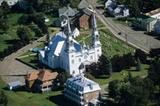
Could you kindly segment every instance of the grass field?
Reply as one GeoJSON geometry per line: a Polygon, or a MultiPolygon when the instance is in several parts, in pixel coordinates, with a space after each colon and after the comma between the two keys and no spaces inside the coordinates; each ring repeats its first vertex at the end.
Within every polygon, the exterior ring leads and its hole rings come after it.
{"type": "Polygon", "coordinates": [[[13,45],[15,39],[18,39],[16,32],[17,29],[19,25],[17,23],[17,19],[18,21],[19,17],[23,15],[22,13],[11,13],[13,14],[9,14],[8,17],[9,29],[7,33],[5,34],[0,34],[0,52],[5,51],[3,50],[9,47],[9,46],[13,45]]]}
{"type": "MultiPolygon", "coordinates": [[[[8,98],[8,102],[9,101],[7,106],[56,106],[61,103],[57,103],[56,105],[56,101],[54,104],[54,100],[52,100],[53,98],[57,99],[61,99],[63,100],[62,92],[60,91],[52,91],[48,93],[40,94],[36,93],[32,93],[25,91],[14,91],[16,92],[3,89],[7,86],[6,85],[0,78],[0,91],[4,91],[8,98]]],[[[58,100],[57,102],[59,102],[58,100]]]]}
{"type": "MultiPolygon", "coordinates": [[[[117,40],[113,35],[108,29],[103,29],[99,31],[100,33],[100,39],[102,46],[102,51],[104,55],[111,58],[112,57],[116,55],[121,55],[129,53],[131,53],[135,50],[134,49],[130,47],[121,41],[117,40]]],[[[88,45],[90,45],[92,41],[92,37],[89,35],[83,35],[79,36],[75,39],[81,43],[85,42],[88,45]]]]}
{"type": "Polygon", "coordinates": [[[132,67],[129,69],[122,70],[121,72],[113,72],[111,76],[108,78],[103,77],[105,78],[98,78],[94,80],[101,85],[107,84],[108,83],[113,80],[121,80],[125,78],[126,76],[127,78],[128,72],[131,72],[132,76],[134,77],[138,76],[145,77],[147,76],[149,66],[148,65],[144,65],[143,63],[142,68],[142,70],[140,71],[136,71],[136,67],[132,67]]]}

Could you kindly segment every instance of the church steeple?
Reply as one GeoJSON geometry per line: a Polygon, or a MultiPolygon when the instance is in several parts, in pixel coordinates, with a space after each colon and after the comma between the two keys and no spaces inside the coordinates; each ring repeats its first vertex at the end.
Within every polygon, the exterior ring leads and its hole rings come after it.
{"type": "Polygon", "coordinates": [[[68,17],[67,28],[67,34],[66,38],[67,36],[66,41],[66,51],[69,52],[74,51],[73,41],[71,28],[70,25],[70,21],[68,17]]]}
{"type": "Polygon", "coordinates": [[[92,18],[92,34],[93,40],[92,41],[93,47],[95,47],[101,45],[100,41],[99,40],[99,33],[97,29],[96,15],[95,14],[97,13],[93,13],[92,18]]]}

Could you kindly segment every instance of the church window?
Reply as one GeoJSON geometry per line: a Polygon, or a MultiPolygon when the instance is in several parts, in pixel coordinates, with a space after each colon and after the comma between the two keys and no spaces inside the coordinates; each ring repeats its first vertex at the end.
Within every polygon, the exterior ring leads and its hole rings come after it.
{"type": "Polygon", "coordinates": [[[93,59],[93,56],[90,56],[90,59],[93,59]]]}
{"type": "Polygon", "coordinates": [[[99,49],[97,49],[97,52],[99,52],[99,49]]]}
{"type": "Polygon", "coordinates": [[[79,62],[81,62],[81,58],[79,58],[79,62]]]}
{"type": "Polygon", "coordinates": [[[74,64],[74,60],[72,60],[72,64],[74,64]]]}
{"type": "Polygon", "coordinates": [[[87,55],[85,55],[84,58],[85,60],[87,57],[87,55]]]}

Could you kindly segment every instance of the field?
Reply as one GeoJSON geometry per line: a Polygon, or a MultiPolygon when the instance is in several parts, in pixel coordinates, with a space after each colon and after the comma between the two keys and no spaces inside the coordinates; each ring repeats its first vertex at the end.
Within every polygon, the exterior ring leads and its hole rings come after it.
{"type": "Polygon", "coordinates": [[[7,106],[56,106],[60,105],[64,106],[65,105],[67,106],[68,104],[68,102],[59,102],[62,101],[60,100],[65,101],[61,90],[59,91],[52,91],[47,93],[41,94],[35,93],[31,93],[23,90],[15,91],[10,91],[5,89],[6,85],[0,78],[0,91],[4,91],[4,92],[7,96],[8,97],[8,101],[9,101],[7,106]]]}
{"type": "Polygon", "coordinates": [[[148,76],[147,75],[149,66],[144,64],[142,66],[142,70],[140,71],[136,71],[136,67],[132,67],[129,69],[125,69],[120,72],[113,72],[111,76],[108,78],[103,77],[105,78],[96,78],[95,81],[101,85],[108,84],[110,81],[115,80],[121,80],[125,78],[126,77],[127,77],[129,71],[131,73],[133,77],[139,76],[144,77],[148,76]]]}
{"type": "Polygon", "coordinates": [[[13,14],[9,14],[8,17],[9,29],[7,33],[5,34],[0,34],[0,52],[4,51],[4,49],[6,49],[10,46],[14,44],[12,43],[16,42],[14,40],[18,39],[16,32],[17,29],[19,25],[18,26],[17,21],[19,18],[20,17],[24,14],[21,13],[11,13],[13,14]]]}
{"type": "MultiPolygon", "coordinates": [[[[19,38],[18,38],[16,33],[17,29],[20,25],[18,25],[17,20],[23,15],[25,14],[23,13],[11,13],[7,15],[8,19],[8,21],[7,19],[9,25],[9,29],[7,33],[1,34],[0,35],[0,52],[2,52],[10,46],[14,45],[15,43],[19,38]]],[[[48,15],[47,17],[51,20],[45,24],[48,24],[46,25],[50,26],[55,19],[57,19],[57,17],[53,17],[48,15]]]]}

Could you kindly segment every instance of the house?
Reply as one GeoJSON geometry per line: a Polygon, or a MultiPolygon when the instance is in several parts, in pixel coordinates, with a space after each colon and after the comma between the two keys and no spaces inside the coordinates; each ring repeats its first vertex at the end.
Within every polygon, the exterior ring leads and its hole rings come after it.
{"type": "Polygon", "coordinates": [[[81,0],[81,1],[78,6],[78,9],[84,9],[89,7],[89,3],[85,0],[81,0]]]}
{"type": "Polygon", "coordinates": [[[129,8],[127,6],[123,5],[117,5],[116,1],[114,0],[107,0],[105,3],[105,7],[108,11],[110,15],[112,15],[116,18],[121,18],[128,17],[130,15],[129,12],[129,8]]]}
{"type": "Polygon", "coordinates": [[[154,27],[154,31],[156,34],[160,34],[160,19],[158,19],[155,24],[154,27]]]}
{"type": "Polygon", "coordinates": [[[93,14],[91,20],[92,18],[92,30],[91,35],[93,39],[91,43],[92,43],[91,46],[86,46],[85,44],[81,44],[73,38],[73,33],[71,30],[69,18],[68,17],[67,28],[67,33],[61,32],[61,31],[56,34],[50,41],[46,47],[42,50],[39,51],[39,61],[44,64],[48,66],[53,69],[58,68],[64,69],[69,74],[73,76],[79,75],[79,74],[84,72],[85,68],[85,65],[88,65],[94,62],[98,62],[98,60],[102,53],[101,44],[99,38],[99,33],[97,27],[95,14],[93,14]]]}
{"type": "Polygon", "coordinates": [[[88,106],[86,105],[90,104],[90,106],[98,106],[98,100],[100,93],[101,88],[100,88],[99,84],[93,81],[86,78],[82,75],[80,75],[75,77],[69,78],[66,82],[66,84],[64,92],[64,96],[74,102],[81,106],[88,106]]]}
{"type": "Polygon", "coordinates": [[[133,22],[133,26],[137,28],[139,28],[148,32],[150,32],[154,31],[154,26],[157,21],[155,18],[151,18],[147,17],[142,19],[141,18],[136,20],[137,21],[133,22]]]}
{"type": "Polygon", "coordinates": [[[51,72],[47,70],[42,70],[44,71],[35,71],[30,73],[26,75],[25,80],[26,88],[31,91],[41,92],[50,91],[53,87],[53,83],[54,81],[58,75],[58,73],[56,72],[51,72]]]}
{"type": "Polygon", "coordinates": [[[127,6],[121,5],[119,5],[114,9],[113,14],[115,17],[116,18],[121,18],[128,17],[130,15],[129,12],[129,8],[125,7],[127,6]]]}
{"type": "Polygon", "coordinates": [[[13,6],[14,5],[19,1],[21,0],[0,0],[0,6],[3,1],[7,2],[9,6],[13,6]]]}
{"type": "Polygon", "coordinates": [[[160,19],[160,8],[153,10],[145,14],[145,15],[153,18],[160,19]]]}
{"type": "Polygon", "coordinates": [[[80,29],[85,29],[86,30],[90,28],[91,26],[91,17],[93,13],[94,13],[92,9],[88,8],[84,8],[86,9],[83,9],[77,14],[76,15],[72,20],[73,24],[74,22],[75,27],[79,28],[80,29]]]}
{"type": "Polygon", "coordinates": [[[59,17],[63,15],[65,16],[72,17],[76,15],[77,11],[77,9],[72,9],[69,5],[66,7],[61,8],[57,11],[59,12],[59,17]]]}
{"type": "Polygon", "coordinates": [[[20,81],[16,81],[8,83],[8,85],[7,85],[9,89],[10,90],[14,90],[21,87],[21,85],[22,85],[20,81]]]}
{"type": "Polygon", "coordinates": [[[117,4],[115,0],[107,0],[105,3],[105,8],[108,9],[110,10],[108,11],[112,11],[116,8],[117,4]]]}

